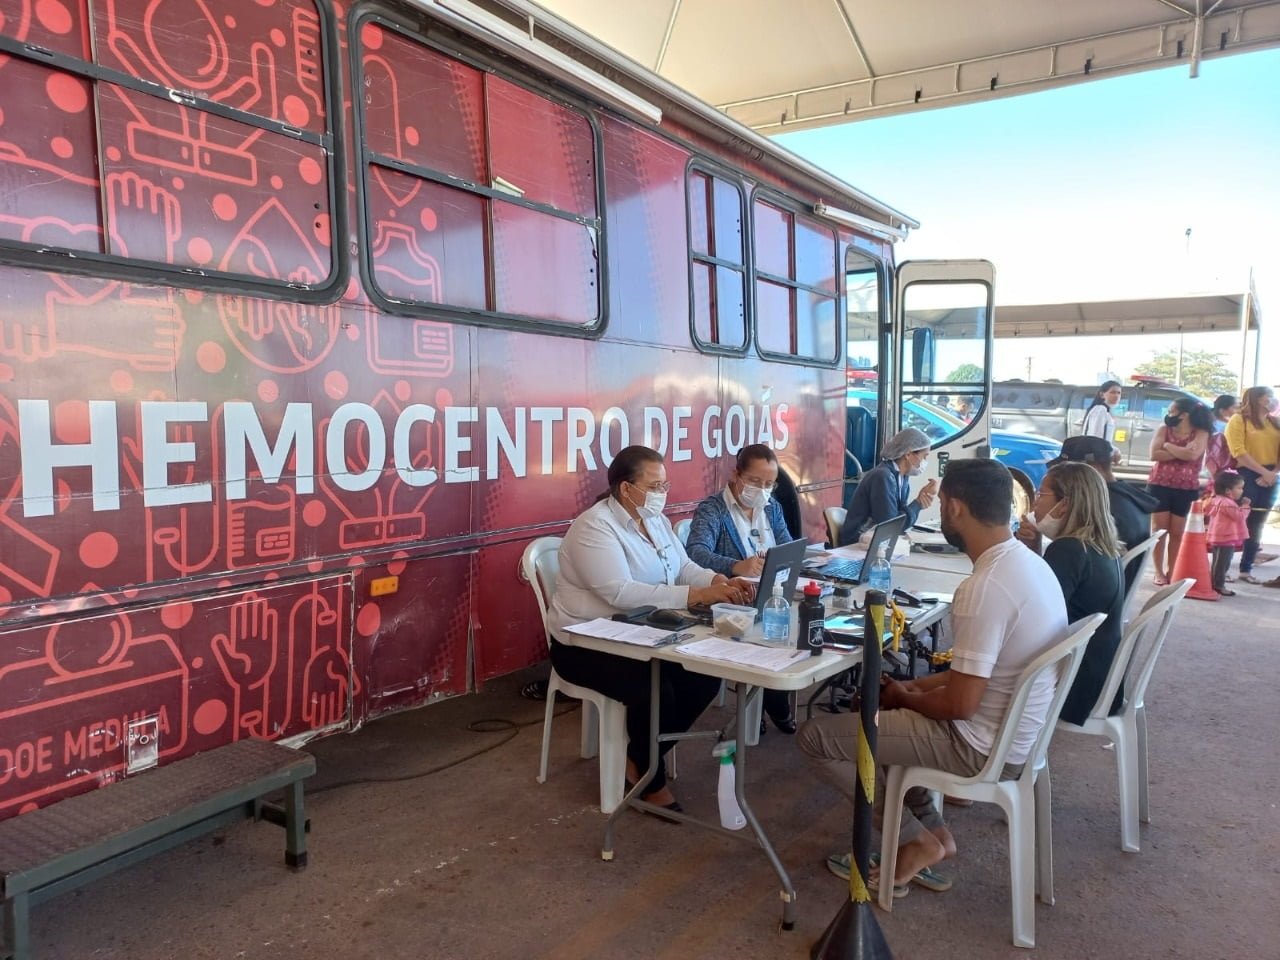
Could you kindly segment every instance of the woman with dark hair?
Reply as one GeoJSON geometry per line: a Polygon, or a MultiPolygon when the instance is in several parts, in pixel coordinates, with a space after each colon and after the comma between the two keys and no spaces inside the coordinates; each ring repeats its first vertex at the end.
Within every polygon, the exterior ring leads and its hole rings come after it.
{"type": "MultiPolygon", "coordinates": [[[[789,531],[780,505],[772,498],[779,472],[776,454],[765,444],[750,444],[737,454],[733,475],[723,490],[704,499],[695,510],[689,532],[687,546],[689,556],[695,563],[726,575],[758,578],[763,570],[765,552],[772,547],[795,539],[789,531]]],[[[792,735],[796,729],[789,694],[785,691],[765,690],[763,696],[764,710],[779,730],[792,735]]]]}
{"type": "Polygon", "coordinates": [[[1175,564],[1187,517],[1200,489],[1200,474],[1212,426],[1212,418],[1207,405],[1193,399],[1182,397],[1172,401],[1162,426],[1155,432],[1149,453],[1154,462],[1148,477],[1147,491],[1158,503],[1151,520],[1151,533],[1168,530],[1167,549],[1164,541],[1157,542],[1152,552],[1156,586],[1168,585],[1175,564]]]}
{"type": "Polygon", "coordinates": [[[1090,406],[1086,411],[1082,423],[1081,435],[1099,437],[1110,443],[1114,442],[1115,420],[1110,410],[1120,401],[1122,394],[1121,384],[1114,380],[1108,380],[1100,385],[1090,406]]]}
{"type": "MultiPolygon", "coordinates": [[[[1277,464],[1280,459],[1280,417],[1271,412],[1276,398],[1269,387],[1252,387],[1244,392],[1238,413],[1228,422],[1225,433],[1230,454],[1237,460],[1238,471],[1245,481],[1244,494],[1251,502],[1251,512],[1246,525],[1249,537],[1243,544],[1239,566],[1240,580],[1249,583],[1262,583],[1251,574],[1259,548],[1263,525],[1276,499],[1277,481],[1277,464]]],[[[1280,578],[1267,584],[1280,586],[1280,578]]]]}
{"type": "MultiPolygon", "coordinates": [[[[596,690],[627,705],[628,748],[627,775],[632,783],[649,763],[650,664],[562,643],[558,638],[568,626],[645,605],[680,609],[692,603],[743,602],[751,598],[752,586],[692,563],[663,513],[669,486],[662,456],[650,448],[634,445],[621,450],[608,468],[609,490],[572,522],[559,550],[560,571],[549,614],[552,665],[566,681],[596,690]]],[[[661,664],[660,733],[686,732],[719,691],[719,679],[686,671],[676,663],[661,664]]],[[[643,800],[675,810],[680,809],[666,782],[664,767],[660,764],[643,800]]],[[[660,752],[666,754],[674,743],[662,742],[660,752]]]]}
{"type": "Polygon", "coordinates": [[[1219,472],[1226,470],[1236,471],[1237,464],[1231,454],[1225,436],[1225,427],[1240,408],[1239,400],[1233,395],[1224,394],[1217,397],[1212,407],[1213,429],[1207,444],[1205,463],[1210,479],[1209,486],[1212,490],[1214,480],[1219,472]]]}
{"type": "MultiPolygon", "coordinates": [[[[1109,505],[1108,490],[1099,473],[1085,463],[1064,462],[1050,468],[1040,486],[1029,522],[1019,526],[1016,536],[1039,553],[1042,534],[1052,539],[1042,554],[1062,587],[1070,623],[1097,612],[1108,616],[1090,639],[1075,680],[1065,702],[1060,718],[1067,722],[1081,725],[1093,708],[1103,688],[1121,638],[1125,578],[1119,562],[1121,551],[1109,505]]],[[[1122,696],[1118,693],[1112,712],[1122,704],[1122,696]]]]}

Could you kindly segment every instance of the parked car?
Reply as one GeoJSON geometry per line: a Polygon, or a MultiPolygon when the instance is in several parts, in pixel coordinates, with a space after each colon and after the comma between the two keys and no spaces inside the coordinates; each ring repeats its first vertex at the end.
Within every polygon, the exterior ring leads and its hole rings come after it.
{"type": "MultiPolygon", "coordinates": [[[[1060,443],[1064,439],[1081,433],[1083,418],[1097,391],[1097,385],[1076,385],[1048,382],[1011,381],[993,384],[991,423],[993,433],[1039,435],[1054,438],[1060,443]]],[[[1152,467],[1149,452],[1152,435],[1162,423],[1172,401],[1180,397],[1205,402],[1179,387],[1158,381],[1140,381],[1122,387],[1122,398],[1111,410],[1116,426],[1113,442],[1121,454],[1121,461],[1116,469],[1123,472],[1144,474],[1152,467]]]]}
{"type": "MultiPolygon", "coordinates": [[[[1033,486],[1038,485],[1047,470],[1046,463],[1061,453],[1061,441],[1027,432],[991,429],[989,437],[991,456],[1012,469],[1017,469],[1026,474],[1033,486]]],[[[915,427],[935,441],[957,435],[968,427],[967,423],[949,410],[921,398],[911,398],[904,403],[903,427],[915,427]]],[[[851,444],[851,450],[863,468],[868,469],[875,464],[874,429],[849,432],[861,439],[851,444]]],[[[847,404],[850,409],[860,409],[870,414],[870,422],[874,421],[878,399],[877,391],[851,386],[847,391],[847,404]]]]}

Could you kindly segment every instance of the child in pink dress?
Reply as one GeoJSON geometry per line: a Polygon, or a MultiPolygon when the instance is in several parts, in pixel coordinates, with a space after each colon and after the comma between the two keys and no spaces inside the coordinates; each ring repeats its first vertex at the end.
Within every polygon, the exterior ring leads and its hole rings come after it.
{"type": "Polygon", "coordinates": [[[1205,511],[1208,522],[1207,538],[1212,557],[1211,574],[1213,588],[1222,596],[1234,596],[1234,591],[1226,588],[1226,576],[1234,553],[1248,537],[1246,522],[1250,512],[1250,499],[1243,498],[1244,478],[1232,471],[1222,470],[1215,475],[1213,484],[1214,494],[1209,500],[1205,511]]]}

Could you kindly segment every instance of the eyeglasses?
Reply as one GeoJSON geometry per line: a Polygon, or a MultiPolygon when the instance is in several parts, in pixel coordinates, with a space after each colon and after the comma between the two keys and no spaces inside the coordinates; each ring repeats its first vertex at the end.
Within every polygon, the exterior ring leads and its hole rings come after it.
{"type": "Polygon", "coordinates": [[[629,481],[634,486],[647,492],[669,492],[672,484],[668,481],[654,481],[647,485],[640,484],[633,481],[629,481]]]}
{"type": "Polygon", "coordinates": [[[763,489],[767,491],[772,491],[776,485],[775,483],[769,483],[756,477],[745,476],[741,477],[743,485],[763,489]]]}

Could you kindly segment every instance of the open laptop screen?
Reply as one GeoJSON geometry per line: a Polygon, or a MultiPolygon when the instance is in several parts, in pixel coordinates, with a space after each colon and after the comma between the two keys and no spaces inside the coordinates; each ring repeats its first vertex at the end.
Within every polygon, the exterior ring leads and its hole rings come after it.
{"type": "Polygon", "coordinates": [[[783,595],[790,603],[804,560],[808,539],[802,538],[790,542],[770,548],[767,552],[757,591],[755,604],[757,622],[761,618],[764,606],[772,594],[773,586],[777,583],[783,583],[783,595]]]}

